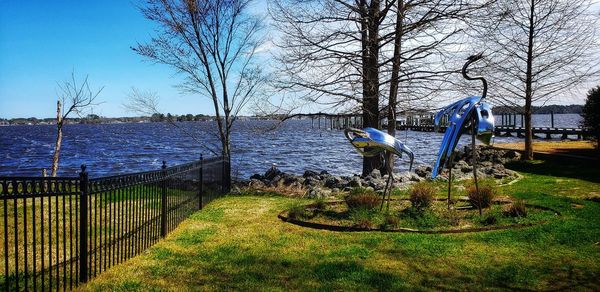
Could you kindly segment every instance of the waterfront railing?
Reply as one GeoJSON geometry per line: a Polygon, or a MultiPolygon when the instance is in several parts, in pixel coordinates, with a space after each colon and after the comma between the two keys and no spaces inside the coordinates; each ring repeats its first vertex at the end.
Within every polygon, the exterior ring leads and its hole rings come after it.
{"type": "Polygon", "coordinates": [[[0,177],[0,209],[3,241],[0,245],[1,263],[0,287],[4,290],[69,290],[91,279],[109,268],[138,254],[155,243],[174,229],[179,223],[211,201],[228,192],[230,185],[230,160],[217,157],[169,167],[163,162],[162,168],[158,170],[105,177],[91,178],[83,165],[79,177],[0,177]]]}

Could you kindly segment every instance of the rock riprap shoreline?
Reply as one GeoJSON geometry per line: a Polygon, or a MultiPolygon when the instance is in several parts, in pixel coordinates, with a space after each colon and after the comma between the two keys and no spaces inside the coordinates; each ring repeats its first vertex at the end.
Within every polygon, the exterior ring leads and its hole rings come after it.
{"type": "MultiPolygon", "coordinates": [[[[302,176],[282,172],[277,167],[273,166],[263,174],[253,174],[248,181],[239,182],[232,191],[236,192],[243,188],[249,188],[259,190],[285,190],[291,194],[312,198],[327,198],[339,193],[348,191],[357,187],[371,188],[377,191],[382,191],[385,187],[388,176],[381,174],[379,170],[375,170],[370,174],[366,176],[355,175],[351,176],[338,176],[330,174],[326,171],[317,172],[307,169],[302,176]]],[[[504,180],[515,180],[518,176],[515,172],[505,168],[503,164],[520,159],[520,153],[512,150],[503,150],[485,146],[478,146],[477,156],[479,157],[477,167],[478,178],[490,178],[504,180]]],[[[472,150],[468,145],[454,153],[452,176],[456,180],[470,179],[473,175],[472,150]]],[[[393,188],[407,189],[410,184],[431,178],[432,166],[420,165],[412,172],[405,171],[394,174],[393,188]]],[[[445,169],[439,179],[447,180],[449,170],[445,169]]]]}

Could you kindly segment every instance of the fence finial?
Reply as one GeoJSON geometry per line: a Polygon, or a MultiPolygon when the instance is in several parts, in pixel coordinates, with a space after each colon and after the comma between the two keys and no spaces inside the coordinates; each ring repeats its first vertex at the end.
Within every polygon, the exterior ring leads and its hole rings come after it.
{"type": "Polygon", "coordinates": [[[162,167],[160,168],[165,169],[167,168],[166,163],[166,162],[164,159],[162,162],[162,167]]]}
{"type": "Polygon", "coordinates": [[[81,172],[84,173],[86,172],[86,168],[87,168],[85,164],[82,164],[81,167],[81,172]]]}

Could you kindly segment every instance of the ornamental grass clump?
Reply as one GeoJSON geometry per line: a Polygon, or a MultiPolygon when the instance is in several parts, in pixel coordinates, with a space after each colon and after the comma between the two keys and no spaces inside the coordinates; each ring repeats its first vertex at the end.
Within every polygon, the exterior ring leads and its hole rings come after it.
{"type": "Polygon", "coordinates": [[[467,186],[466,190],[468,199],[471,204],[479,209],[481,214],[481,209],[490,207],[494,198],[498,193],[497,186],[493,180],[480,180],[478,190],[474,184],[467,186]]]}
{"type": "Polygon", "coordinates": [[[397,228],[400,222],[400,218],[396,216],[391,214],[387,214],[386,216],[385,214],[384,220],[381,226],[382,229],[387,230],[397,228]]]}
{"type": "Polygon", "coordinates": [[[355,209],[351,212],[350,217],[350,218],[354,224],[354,227],[359,228],[368,229],[372,227],[373,225],[373,213],[372,211],[367,209],[359,208],[360,209],[355,209]]]}
{"type": "Polygon", "coordinates": [[[298,205],[291,208],[288,212],[288,217],[292,219],[304,219],[310,217],[310,215],[309,213],[304,206],[302,206],[298,205]]]}
{"type": "Polygon", "coordinates": [[[482,220],[482,224],[487,225],[485,226],[494,225],[498,222],[496,221],[498,221],[496,216],[494,215],[489,215],[482,220]]]}
{"type": "Polygon", "coordinates": [[[409,192],[409,200],[413,208],[418,211],[422,211],[431,206],[434,197],[436,192],[436,188],[432,184],[428,182],[418,182],[412,186],[409,192]]]}
{"type": "Polygon", "coordinates": [[[503,210],[503,215],[507,217],[526,217],[527,215],[527,210],[525,204],[522,200],[519,200],[511,204],[503,210]]]}
{"type": "Polygon", "coordinates": [[[345,197],[345,201],[351,211],[352,210],[360,209],[369,210],[374,209],[380,202],[380,198],[375,191],[371,189],[361,188],[356,188],[351,191],[349,195],[345,197]]]}
{"type": "Polygon", "coordinates": [[[326,204],[324,199],[322,198],[317,198],[313,204],[315,210],[319,211],[323,211],[327,208],[327,204],[326,204]]]}

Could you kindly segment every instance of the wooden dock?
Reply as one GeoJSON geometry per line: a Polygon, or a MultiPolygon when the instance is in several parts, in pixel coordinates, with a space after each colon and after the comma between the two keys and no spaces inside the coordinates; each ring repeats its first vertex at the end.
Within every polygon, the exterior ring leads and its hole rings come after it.
{"type": "MultiPolygon", "coordinates": [[[[542,127],[533,127],[532,131],[535,138],[540,138],[551,139],[553,135],[560,135],[562,140],[563,139],[573,138],[580,139],[591,136],[591,133],[581,128],[564,128],[542,127]]],[[[516,127],[511,125],[495,126],[495,136],[511,137],[510,136],[524,137],[525,133],[525,127],[516,127]]],[[[423,132],[432,132],[437,131],[433,125],[398,125],[397,130],[407,130],[423,132]]],[[[440,126],[437,132],[444,133],[447,127],[445,126],[440,126]]]]}
{"type": "MultiPolygon", "coordinates": [[[[560,135],[562,139],[567,139],[571,136],[580,139],[591,136],[591,133],[581,128],[566,128],[544,127],[533,127],[532,130],[534,137],[537,136],[538,138],[542,137],[546,139],[551,139],[553,135],[560,135]]],[[[524,137],[525,133],[525,127],[505,126],[496,126],[495,129],[495,136],[511,136],[515,135],[518,137],[524,137]]]]}
{"type": "MultiPolygon", "coordinates": [[[[337,114],[318,113],[314,114],[300,114],[296,116],[311,117],[311,128],[342,129],[349,127],[362,128],[362,116],[358,114],[337,114]]],[[[442,126],[437,128],[432,125],[433,119],[433,114],[421,114],[414,116],[408,116],[404,121],[397,121],[396,128],[401,131],[408,130],[420,132],[435,132],[444,133],[448,127],[444,124],[447,120],[442,117],[442,126]]],[[[532,131],[535,138],[553,139],[553,135],[558,136],[562,139],[576,139],[580,140],[592,136],[592,133],[581,128],[559,128],[551,126],[552,127],[533,127],[532,131]]],[[[513,136],[520,137],[524,137],[525,133],[525,127],[517,125],[517,114],[499,115],[500,125],[495,127],[495,136],[502,137],[509,137],[513,136]]],[[[554,115],[551,115],[551,124],[554,125],[554,115]]],[[[387,124],[382,124],[383,128],[387,128],[387,124]]],[[[521,115],[521,123],[524,119],[521,115]]]]}

